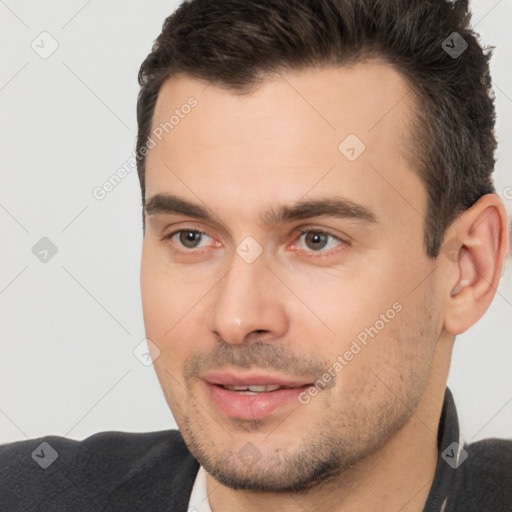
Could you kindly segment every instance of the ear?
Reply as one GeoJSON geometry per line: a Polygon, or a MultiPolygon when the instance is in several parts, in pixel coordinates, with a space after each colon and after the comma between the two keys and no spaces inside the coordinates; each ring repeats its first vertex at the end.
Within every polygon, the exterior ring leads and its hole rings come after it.
{"type": "Polygon", "coordinates": [[[479,199],[474,205],[459,216],[447,232],[440,256],[440,262],[443,266],[443,274],[446,278],[446,284],[443,288],[446,304],[444,322],[444,328],[449,332],[456,335],[464,332],[477,322],[487,310],[495,296],[502,273],[505,260],[509,250],[509,223],[503,202],[497,194],[487,194],[479,199]]]}

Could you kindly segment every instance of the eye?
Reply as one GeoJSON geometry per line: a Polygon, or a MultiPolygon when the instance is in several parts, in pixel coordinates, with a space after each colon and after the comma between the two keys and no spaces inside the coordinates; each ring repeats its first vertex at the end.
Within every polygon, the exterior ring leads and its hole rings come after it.
{"type": "Polygon", "coordinates": [[[310,229],[306,230],[304,229],[300,232],[294,247],[301,248],[298,242],[303,239],[303,241],[306,247],[306,252],[330,252],[323,249],[331,249],[347,243],[338,237],[327,231],[310,229]]]}
{"type": "MultiPolygon", "coordinates": [[[[291,249],[299,249],[309,253],[329,253],[331,249],[341,246],[343,250],[348,243],[337,236],[328,231],[317,229],[303,228],[299,233],[291,249]]],[[[213,240],[213,238],[199,230],[190,228],[186,229],[177,230],[163,237],[162,240],[170,240],[179,247],[191,250],[209,246],[208,239],[213,240]]],[[[221,245],[217,241],[214,245],[221,245]]]]}
{"type": "Polygon", "coordinates": [[[198,230],[192,229],[184,229],[175,231],[164,237],[163,240],[168,239],[172,241],[175,237],[178,240],[173,242],[188,249],[195,249],[201,247],[200,243],[202,242],[204,238],[211,238],[205,233],[198,230]]]}

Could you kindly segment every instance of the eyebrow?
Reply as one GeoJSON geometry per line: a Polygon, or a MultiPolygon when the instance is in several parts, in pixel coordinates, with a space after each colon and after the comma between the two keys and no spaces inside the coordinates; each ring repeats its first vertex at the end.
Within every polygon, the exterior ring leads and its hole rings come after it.
{"type": "MultiPolygon", "coordinates": [[[[378,223],[376,214],[367,207],[341,197],[326,197],[313,200],[299,202],[289,205],[284,205],[276,209],[271,208],[262,213],[260,218],[265,226],[272,227],[277,224],[314,217],[331,217],[345,219],[352,219],[370,223],[378,223]]],[[[215,222],[214,218],[206,208],[200,205],[178,197],[174,195],[162,194],[156,194],[144,206],[145,213],[149,216],[161,214],[181,214],[186,216],[215,222]]]]}

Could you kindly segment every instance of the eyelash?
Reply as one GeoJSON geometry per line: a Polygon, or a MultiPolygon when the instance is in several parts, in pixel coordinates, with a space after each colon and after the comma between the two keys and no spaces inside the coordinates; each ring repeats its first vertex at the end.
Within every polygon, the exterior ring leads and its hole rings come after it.
{"type": "MultiPolygon", "coordinates": [[[[309,257],[313,257],[318,258],[324,256],[330,256],[333,251],[337,252],[346,248],[346,246],[350,245],[348,241],[342,239],[328,230],[324,229],[319,229],[307,226],[301,228],[294,239],[294,245],[304,235],[309,233],[322,234],[327,235],[333,239],[341,243],[341,248],[335,248],[325,251],[322,250],[318,251],[307,251],[301,250],[301,252],[307,253],[309,257]]],[[[183,228],[172,232],[161,239],[162,241],[171,239],[176,235],[183,232],[188,233],[190,232],[208,236],[213,238],[205,232],[194,228],[183,228]]],[[[189,253],[194,252],[202,253],[204,250],[194,248],[190,249],[184,248],[186,249],[179,249],[180,251],[189,253]]]]}

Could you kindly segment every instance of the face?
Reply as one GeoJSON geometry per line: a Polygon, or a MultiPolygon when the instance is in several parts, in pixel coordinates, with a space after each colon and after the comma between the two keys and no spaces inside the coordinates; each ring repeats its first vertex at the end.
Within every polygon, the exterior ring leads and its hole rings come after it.
{"type": "Polygon", "coordinates": [[[383,63],[369,62],[339,69],[305,70],[269,79],[252,94],[243,96],[185,77],[172,77],[161,89],[153,118],[153,140],[146,164],[146,227],[142,255],[141,286],[146,333],[154,347],[154,364],[163,392],[190,451],[215,479],[235,489],[276,492],[305,490],[337,476],[379,448],[408,421],[429,384],[435,350],[442,328],[442,312],[436,298],[437,274],[424,249],[422,231],[427,197],[422,183],[402,154],[407,144],[413,101],[401,76],[383,63]]]}

